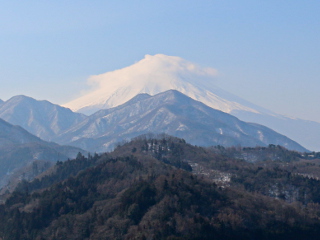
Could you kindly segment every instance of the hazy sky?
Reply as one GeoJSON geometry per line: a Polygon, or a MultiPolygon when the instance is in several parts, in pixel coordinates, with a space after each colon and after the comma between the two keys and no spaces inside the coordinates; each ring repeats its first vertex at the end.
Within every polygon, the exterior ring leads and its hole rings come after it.
{"type": "Polygon", "coordinates": [[[78,97],[87,86],[86,81],[90,76],[125,67],[139,61],[146,54],[155,54],[160,53],[173,56],[178,56],[205,67],[211,67],[218,70],[217,85],[224,89],[259,105],[279,113],[320,122],[320,47],[320,1],[314,0],[305,1],[295,0],[242,0],[202,0],[198,1],[180,0],[172,0],[152,1],[148,0],[112,1],[78,1],[0,1],[0,99],[6,100],[15,95],[21,94],[61,104],[78,97]]]}

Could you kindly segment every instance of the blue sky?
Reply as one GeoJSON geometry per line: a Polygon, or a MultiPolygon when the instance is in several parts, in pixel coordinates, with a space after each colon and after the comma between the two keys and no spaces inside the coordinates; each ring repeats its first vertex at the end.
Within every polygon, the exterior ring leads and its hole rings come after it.
{"type": "Polygon", "coordinates": [[[148,0],[114,1],[31,1],[0,1],[0,98],[6,100],[14,95],[23,94],[39,99],[46,99],[54,103],[62,104],[78,96],[87,88],[86,79],[91,75],[99,74],[128,66],[142,59],[145,54],[155,54],[159,53],[180,57],[203,66],[215,68],[220,72],[216,84],[224,89],[259,105],[279,113],[320,122],[320,96],[319,92],[320,88],[320,2],[315,0],[305,1],[263,0],[216,0],[204,1],[174,0],[152,1],[148,0]]]}

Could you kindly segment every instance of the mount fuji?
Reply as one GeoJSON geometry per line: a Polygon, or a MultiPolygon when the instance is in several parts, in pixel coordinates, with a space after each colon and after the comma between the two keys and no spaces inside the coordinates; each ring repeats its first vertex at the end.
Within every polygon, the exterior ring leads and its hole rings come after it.
{"type": "Polygon", "coordinates": [[[70,102],[63,105],[63,106],[80,113],[91,114],[102,109],[107,109],[118,106],[128,101],[137,95],[142,93],[146,93],[152,96],[168,90],[176,90],[188,96],[193,99],[203,103],[210,107],[233,115],[244,121],[262,124],[298,142],[308,149],[315,150],[320,150],[320,123],[306,120],[289,118],[258,106],[232,94],[216,86],[215,81],[217,74],[217,70],[210,68],[204,68],[178,57],[158,54],[153,56],[147,54],[145,58],[134,64],[125,68],[102,74],[91,76],[88,81],[92,88],[88,93],[70,102]]]}
{"type": "Polygon", "coordinates": [[[146,93],[150,95],[154,95],[169,90],[176,90],[198,101],[200,101],[213,108],[229,113],[235,110],[249,111],[255,113],[260,112],[259,107],[226,92],[214,85],[217,72],[214,68],[203,68],[185,60],[179,57],[168,56],[161,54],[154,55],[156,56],[147,55],[140,61],[128,67],[99,75],[89,77],[89,83],[94,86],[94,90],[83,96],[64,105],[74,111],[87,114],[91,114],[101,109],[106,109],[118,106],[128,101],[140,93],[146,93]]]}

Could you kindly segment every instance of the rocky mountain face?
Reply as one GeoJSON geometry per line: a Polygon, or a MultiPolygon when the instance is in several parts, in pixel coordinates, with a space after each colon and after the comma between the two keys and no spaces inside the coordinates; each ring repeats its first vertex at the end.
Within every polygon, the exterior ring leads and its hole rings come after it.
{"type": "Polygon", "coordinates": [[[28,132],[19,126],[12,125],[0,118],[0,166],[1,164],[0,173],[0,187],[4,185],[11,175],[36,161],[41,160],[55,162],[59,160],[62,161],[76,156],[78,152],[85,152],[77,147],[61,146],[55,143],[44,141],[28,132]]]}
{"type": "Polygon", "coordinates": [[[152,96],[145,94],[139,95],[126,103],[117,107],[109,109],[101,110],[90,116],[80,123],[71,128],[56,139],[60,143],[73,145],[87,150],[104,151],[112,149],[117,142],[130,139],[141,134],[152,133],[164,133],[183,138],[190,143],[203,146],[215,145],[230,146],[234,145],[251,146],[265,146],[269,144],[282,145],[289,149],[293,149],[299,151],[307,151],[302,146],[286,137],[266,127],[256,124],[243,122],[231,115],[218,110],[213,109],[202,103],[194,100],[179,92],[174,90],[171,90],[152,96]]]}
{"type": "Polygon", "coordinates": [[[75,111],[91,114],[99,110],[118,106],[128,101],[138,94],[143,93],[154,95],[172,89],[179,91],[195,100],[200,101],[212,108],[231,114],[244,121],[253,122],[264,125],[298,142],[310,150],[320,151],[320,123],[312,121],[298,119],[294,119],[280,115],[251,103],[220,88],[215,84],[216,70],[209,68],[203,68],[198,66],[179,57],[166,56],[162,54],[158,54],[153,56],[147,55],[140,61],[130,66],[114,71],[94,76],[88,80],[97,87],[85,95],[64,105],[75,111]]]}
{"type": "Polygon", "coordinates": [[[54,138],[53,137],[63,132],[72,126],[78,123],[83,120],[86,116],[82,114],[72,112],[71,110],[51,103],[47,101],[39,101],[29,97],[23,96],[15,96],[10,99],[6,102],[0,103],[0,117],[6,121],[14,125],[18,125],[22,127],[31,133],[45,140],[50,141],[54,138]]]}

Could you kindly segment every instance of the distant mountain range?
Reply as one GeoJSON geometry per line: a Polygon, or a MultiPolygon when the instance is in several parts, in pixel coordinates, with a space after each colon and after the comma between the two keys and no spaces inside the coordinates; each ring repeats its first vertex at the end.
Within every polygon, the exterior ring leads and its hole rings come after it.
{"type": "Polygon", "coordinates": [[[320,123],[306,120],[290,118],[273,112],[256,105],[227,92],[215,85],[215,80],[216,70],[208,68],[202,68],[181,58],[158,54],[153,56],[147,55],[140,61],[132,65],[118,70],[90,77],[90,81],[99,86],[87,94],[64,105],[74,111],[91,114],[101,109],[106,109],[118,106],[128,101],[140,93],[145,93],[153,95],[172,89],[180,91],[180,92],[213,108],[233,115],[244,121],[258,123],[266,126],[298,142],[310,150],[320,151],[320,123]]]}
{"type": "Polygon", "coordinates": [[[53,141],[58,143],[72,145],[90,151],[104,151],[111,150],[117,143],[145,133],[165,133],[175,136],[185,138],[189,143],[205,146],[218,144],[225,146],[237,145],[248,146],[279,144],[291,150],[303,151],[320,149],[320,123],[315,122],[289,118],[273,113],[226,92],[214,85],[215,69],[201,68],[178,57],[172,57],[159,54],[154,56],[147,55],[144,59],[133,65],[120,70],[92,77],[91,81],[99,85],[98,89],[65,105],[75,110],[89,113],[94,112],[89,116],[74,112],[67,108],[44,101],[40,101],[24,96],[16,96],[4,102],[0,100],[0,118],[14,125],[19,125],[34,135],[46,141],[53,141]],[[258,124],[263,123],[266,127],[258,124]]]}
{"type": "Polygon", "coordinates": [[[10,122],[24,127],[33,134],[46,140],[54,141],[60,144],[73,146],[93,152],[101,152],[111,150],[119,142],[130,139],[141,134],[152,133],[165,133],[186,139],[190,143],[203,146],[217,145],[230,146],[234,145],[251,146],[265,146],[269,144],[281,145],[289,149],[300,151],[308,151],[304,147],[284,136],[266,127],[257,124],[244,122],[229,114],[213,109],[198,101],[194,100],[175,90],[170,90],[153,96],[146,94],[140,94],[124,104],[114,108],[101,110],[89,116],[73,112],[68,109],[52,104],[46,101],[39,101],[23,96],[16,96],[3,103],[0,109],[0,116],[10,122]]]}

